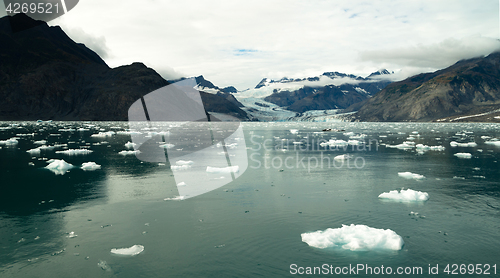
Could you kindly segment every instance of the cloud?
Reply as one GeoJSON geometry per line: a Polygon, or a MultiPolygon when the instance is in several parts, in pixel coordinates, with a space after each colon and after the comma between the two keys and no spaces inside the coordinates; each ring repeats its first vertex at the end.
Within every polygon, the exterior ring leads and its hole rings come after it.
{"type": "Polygon", "coordinates": [[[68,36],[76,42],[85,44],[89,48],[98,54],[101,58],[105,59],[109,57],[109,49],[106,43],[106,38],[103,36],[95,36],[85,32],[82,28],[78,27],[72,28],[65,28],[64,30],[68,36]]]}
{"type": "Polygon", "coordinates": [[[500,40],[496,39],[488,38],[477,36],[473,36],[460,39],[452,38],[448,38],[438,43],[428,44],[421,44],[396,48],[392,48],[379,50],[369,50],[360,52],[360,59],[364,62],[369,61],[379,64],[383,63],[392,64],[399,67],[405,67],[436,68],[436,69],[446,67],[460,60],[484,56],[496,51],[500,51],[500,40]]]}

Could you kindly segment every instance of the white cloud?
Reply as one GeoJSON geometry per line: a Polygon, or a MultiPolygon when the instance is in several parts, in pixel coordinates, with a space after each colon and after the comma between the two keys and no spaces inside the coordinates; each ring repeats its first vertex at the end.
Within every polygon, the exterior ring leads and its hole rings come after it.
{"type": "Polygon", "coordinates": [[[299,77],[316,76],[326,71],[338,71],[364,76],[381,68],[392,70],[402,69],[402,72],[422,72],[447,63],[453,59],[461,59],[473,53],[482,53],[493,46],[485,38],[499,38],[498,0],[439,0],[392,1],[376,0],[368,1],[338,0],[334,1],[314,0],[309,1],[289,0],[255,0],[251,1],[233,0],[140,1],[118,0],[88,0],[80,2],[71,12],[49,23],[61,25],[64,30],[79,28],[97,38],[104,37],[111,54],[105,61],[113,67],[139,61],[165,72],[169,68],[189,76],[203,75],[219,87],[233,85],[240,89],[253,87],[263,78],[299,77]],[[438,62],[426,61],[433,58],[420,59],[429,53],[438,58],[438,62]],[[397,50],[398,56],[391,56],[388,50],[397,50]],[[473,36],[481,39],[466,41],[473,36]],[[238,55],[243,48],[245,55],[238,55]],[[440,57],[438,51],[444,51],[440,57]]]}
{"type": "Polygon", "coordinates": [[[76,27],[74,28],[68,28],[64,29],[65,33],[72,39],[76,42],[85,44],[89,48],[95,52],[103,59],[109,58],[109,49],[106,44],[106,40],[104,36],[94,36],[86,32],[80,27],[76,27]]]}

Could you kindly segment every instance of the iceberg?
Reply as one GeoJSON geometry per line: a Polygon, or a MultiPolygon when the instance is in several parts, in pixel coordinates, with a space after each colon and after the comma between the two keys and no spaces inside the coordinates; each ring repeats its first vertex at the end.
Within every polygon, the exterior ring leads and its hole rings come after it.
{"type": "Polygon", "coordinates": [[[159,147],[167,149],[170,149],[176,146],[173,144],[165,143],[167,144],[163,144],[159,146],[159,147]]]}
{"type": "Polygon", "coordinates": [[[141,152],[138,150],[134,151],[130,151],[122,150],[124,151],[120,151],[118,154],[125,156],[128,155],[133,155],[141,152]]]}
{"type": "Polygon", "coordinates": [[[139,254],[144,251],[144,246],[140,245],[134,245],[129,248],[121,248],[117,249],[115,248],[111,249],[111,253],[121,255],[134,256],[139,254]]]}
{"type": "Polygon", "coordinates": [[[63,175],[70,169],[74,167],[73,165],[68,163],[63,160],[60,160],[52,159],[47,162],[50,163],[50,164],[45,167],[45,168],[50,170],[56,174],[57,175],[63,175]]]}
{"type": "Polygon", "coordinates": [[[298,133],[298,129],[290,129],[290,132],[293,134],[297,134],[298,133]]]}
{"type": "Polygon", "coordinates": [[[177,197],[167,198],[163,199],[166,201],[173,200],[183,200],[187,197],[185,196],[175,196],[177,197]]]}
{"type": "Polygon", "coordinates": [[[334,160],[341,161],[352,158],[353,157],[346,154],[343,155],[339,155],[334,157],[334,160]]]}
{"type": "Polygon", "coordinates": [[[406,189],[408,190],[401,189],[400,193],[396,190],[393,190],[389,192],[385,192],[379,195],[378,197],[382,199],[388,199],[403,202],[422,201],[426,201],[430,198],[429,197],[428,193],[424,192],[417,191],[410,189],[406,189]]]}
{"type": "Polygon", "coordinates": [[[473,156],[469,153],[456,153],[453,155],[459,158],[469,159],[473,156]]]}
{"type": "Polygon", "coordinates": [[[206,171],[208,173],[229,173],[233,172],[234,173],[238,173],[239,171],[239,166],[222,167],[222,168],[217,167],[213,167],[207,166],[206,171]]]}
{"type": "Polygon", "coordinates": [[[185,182],[181,182],[176,185],[178,186],[186,186],[186,183],[185,182]]]}
{"type": "Polygon", "coordinates": [[[107,131],[109,132],[100,132],[97,134],[90,135],[92,136],[90,137],[99,138],[104,138],[113,136],[115,133],[116,135],[116,133],[112,131],[107,131]]]}
{"type": "Polygon", "coordinates": [[[406,179],[411,179],[420,180],[425,178],[425,176],[409,172],[400,172],[399,171],[398,176],[402,177],[406,179]]]}
{"type": "Polygon", "coordinates": [[[445,149],[445,147],[443,146],[429,146],[421,144],[417,144],[416,147],[417,151],[444,151],[445,149]]]}
{"type": "Polygon", "coordinates": [[[5,145],[10,146],[19,144],[18,143],[18,142],[17,138],[9,138],[11,139],[4,140],[0,140],[0,145],[5,145]]]}
{"type": "Polygon", "coordinates": [[[84,149],[67,149],[69,150],[60,151],[56,151],[56,153],[59,153],[69,155],[80,155],[89,154],[93,152],[92,150],[84,149]]]}
{"type": "Polygon", "coordinates": [[[185,164],[187,165],[171,165],[171,170],[185,170],[191,167],[192,166],[185,164]]]}
{"type": "Polygon", "coordinates": [[[137,144],[133,143],[129,141],[125,144],[125,147],[129,149],[133,149],[137,144]]]}
{"type": "Polygon", "coordinates": [[[489,145],[493,145],[499,147],[500,147],[500,140],[492,140],[488,141],[485,141],[484,143],[489,145]]]}
{"type": "Polygon", "coordinates": [[[403,238],[390,229],[380,229],[374,228],[364,225],[359,225],[351,224],[350,226],[344,225],[340,228],[329,228],[323,231],[320,230],[315,232],[301,234],[302,241],[308,244],[309,246],[322,249],[332,247],[339,247],[343,249],[354,251],[385,250],[401,250],[404,244],[403,238]]]}
{"type": "Polygon", "coordinates": [[[189,161],[179,160],[177,162],[176,160],[176,165],[182,166],[183,165],[192,165],[193,163],[193,161],[189,161]]]}
{"type": "Polygon", "coordinates": [[[450,144],[451,147],[476,147],[477,145],[478,144],[474,142],[464,143],[460,143],[453,141],[451,141],[450,144]]]}
{"type": "Polygon", "coordinates": [[[99,165],[94,162],[85,162],[84,164],[83,162],[81,169],[85,171],[93,171],[101,168],[101,165],[99,165]]]}

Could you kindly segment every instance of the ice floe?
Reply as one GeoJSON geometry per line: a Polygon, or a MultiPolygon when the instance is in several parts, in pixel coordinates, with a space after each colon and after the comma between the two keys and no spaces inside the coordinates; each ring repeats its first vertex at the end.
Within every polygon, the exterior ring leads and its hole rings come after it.
{"type": "Polygon", "coordinates": [[[120,151],[118,154],[125,156],[128,155],[134,155],[140,153],[140,151],[138,150],[132,151],[122,150],[124,151],[120,151]]]}
{"type": "Polygon", "coordinates": [[[493,145],[499,147],[500,147],[500,140],[492,140],[488,141],[485,141],[484,143],[489,145],[493,145]]]}
{"type": "Polygon", "coordinates": [[[176,146],[173,144],[165,143],[167,144],[163,144],[159,146],[159,147],[167,149],[170,149],[176,146]]]}
{"type": "Polygon", "coordinates": [[[167,198],[163,199],[166,201],[175,200],[173,201],[178,200],[183,200],[187,197],[185,196],[175,196],[177,197],[167,198]]]}
{"type": "Polygon", "coordinates": [[[403,238],[390,229],[380,229],[374,228],[364,225],[357,225],[351,224],[350,226],[344,225],[340,228],[329,228],[323,231],[319,230],[319,231],[301,234],[302,241],[308,244],[309,246],[322,249],[332,247],[339,247],[343,249],[354,251],[385,250],[401,250],[404,244],[403,238]]]}
{"type": "Polygon", "coordinates": [[[464,143],[460,143],[453,141],[451,141],[450,144],[451,147],[476,147],[477,145],[478,144],[474,142],[464,143]]]}
{"type": "Polygon", "coordinates": [[[171,165],[170,169],[171,168],[173,170],[186,170],[190,168],[192,166],[185,164],[187,165],[171,165]]]}
{"type": "Polygon", "coordinates": [[[137,144],[135,143],[131,143],[133,142],[128,141],[124,146],[129,149],[133,149],[137,144]]]}
{"type": "Polygon", "coordinates": [[[394,148],[407,150],[408,149],[413,149],[415,147],[415,143],[410,141],[406,141],[401,144],[395,145],[384,145],[388,148],[394,148]]]}
{"type": "Polygon", "coordinates": [[[298,129],[290,129],[290,133],[295,134],[297,134],[298,133],[298,129]]]}
{"type": "Polygon", "coordinates": [[[400,193],[396,190],[393,190],[389,192],[385,192],[379,195],[378,197],[382,199],[388,199],[403,202],[422,201],[426,201],[430,198],[427,192],[423,192],[417,191],[410,189],[406,189],[408,190],[401,189],[400,193]]]}
{"type": "Polygon", "coordinates": [[[69,150],[60,151],[56,151],[56,153],[59,153],[69,155],[82,155],[89,154],[93,152],[92,150],[84,149],[67,149],[69,150]]]}
{"type": "Polygon", "coordinates": [[[398,172],[398,176],[402,177],[406,179],[411,179],[420,180],[425,178],[426,177],[422,175],[409,172],[398,172]]]}
{"type": "Polygon", "coordinates": [[[186,186],[186,183],[185,182],[181,182],[176,185],[178,186],[186,186]]]}
{"type": "Polygon", "coordinates": [[[97,138],[104,138],[114,136],[112,135],[117,134],[113,131],[110,131],[106,132],[99,132],[98,134],[94,134],[90,136],[92,137],[97,138]]]}
{"type": "Polygon", "coordinates": [[[459,158],[470,159],[472,156],[472,154],[468,153],[456,153],[453,155],[459,158]]]}
{"type": "Polygon", "coordinates": [[[416,147],[417,151],[444,151],[445,149],[445,147],[443,146],[431,146],[420,144],[418,144],[414,147],[416,147]]]}
{"type": "Polygon", "coordinates": [[[0,140],[0,145],[5,145],[9,146],[16,145],[18,144],[18,140],[17,139],[19,138],[14,138],[16,137],[5,140],[0,140]]]}
{"type": "Polygon", "coordinates": [[[352,158],[352,156],[345,154],[343,155],[339,155],[334,157],[334,160],[341,161],[352,158]]]}
{"type": "Polygon", "coordinates": [[[182,165],[180,166],[185,165],[192,165],[193,163],[193,161],[189,161],[180,160],[176,161],[176,165],[182,165]]]}
{"type": "Polygon", "coordinates": [[[101,168],[101,165],[99,165],[94,162],[86,162],[82,164],[81,169],[85,171],[93,171],[101,168]]]}
{"type": "Polygon", "coordinates": [[[215,167],[207,166],[206,171],[208,173],[229,173],[233,172],[234,173],[238,173],[239,171],[239,166],[220,167],[215,167]]]}
{"type": "Polygon", "coordinates": [[[111,253],[115,254],[122,255],[132,256],[137,255],[144,251],[144,246],[140,245],[134,245],[128,248],[121,248],[117,249],[115,248],[111,249],[111,253]]]}
{"type": "Polygon", "coordinates": [[[57,175],[63,175],[70,169],[74,167],[73,165],[68,163],[63,160],[59,160],[53,159],[48,161],[49,165],[48,164],[45,168],[50,170],[56,174],[57,175]]]}

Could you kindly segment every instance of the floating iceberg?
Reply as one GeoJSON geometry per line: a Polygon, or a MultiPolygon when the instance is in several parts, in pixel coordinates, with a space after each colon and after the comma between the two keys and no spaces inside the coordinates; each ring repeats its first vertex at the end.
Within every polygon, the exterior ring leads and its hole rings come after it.
{"type": "Polygon", "coordinates": [[[379,195],[378,197],[382,199],[388,199],[402,202],[421,201],[427,201],[429,198],[428,193],[424,192],[416,191],[411,189],[407,189],[407,190],[402,189],[399,193],[397,190],[393,190],[389,192],[385,192],[379,195]]]}
{"type": "Polygon", "coordinates": [[[185,182],[181,182],[176,185],[178,186],[186,186],[186,183],[185,182]]]}
{"type": "Polygon", "coordinates": [[[133,245],[132,247],[128,248],[123,248],[117,249],[115,248],[111,249],[111,253],[115,254],[122,255],[132,256],[137,255],[144,251],[144,246],[140,245],[133,245]]]}
{"type": "Polygon", "coordinates": [[[170,149],[176,146],[173,144],[166,143],[168,144],[163,144],[159,146],[159,147],[167,149],[170,149]]]}
{"type": "Polygon", "coordinates": [[[330,228],[323,231],[319,231],[301,234],[302,241],[308,244],[309,246],[323,249],[330,247],[338,247],[349,250],[354,251],[383,250],[401,250],[404,244],[403,238],[390,229],[378,229],[366,226],[367,225],[357,225],[351,224],[350,226],[342,225],[342,228],[330,228]]]}
{"type": "Polygon", "coordinates": [[[217,167],[213,167],[207,166],[206,172],[209,173],[229,173],[233,172],[234,173],[238,173],[239,171],[239,166],[222,167],[222,168],[217,167]]]}
{"type": "Polygon", "coordinates": [[[394,148],[407,150],[408,149],[413,149],[415,147],[415,143],[414,142],[406,141],[401,144],[395,145],[384,145],[388,148],[394,148]]]}
{"type": "Polygon", "coordinates": [[[175,196],[177,197],[167,198],[163,199],[166,201],[173,200],[183,200],[187,197],[185,196],[175,196]]]}
{"type": "Polygon", "coordinates": [[[69,150],[60,151],[56,151],[56,153],[59,153],[69,155],[82,155],[89,154],[93,152],[92,150],[84,149],[67,149],[69,150]]]}
{"type": "Polygon", "coordinates": [[[417,151],[444,151],[445,149],[445,147],[443,146],[429,146],[421,144],[417,144],[416,147],[417,151]]]}
{"type": "Polygon", "coordinates": [[[50,164],[45,167],[45,168],[50,170],[56,174],[57,175],[63,175],[70,169],[74,167],[73,165],[68,163],[63,160],[59,160],[53,159],[48,161],[50,164]]]}
{"type": "Polygon", "coordinates": [[[500,147],[500,140],[493,140],[489,141],[485,141],[484,143],[489,145],[493,145],[499,147],[500,147]]]}
{"type": "Polygon", "coordinates": [[[126,149],[127,148],[130,149],[134,148],[137,144],[133,143],[129,141],[125,144],[126,149]]]}
{"type": "Polygon", "coordinates": [[[345,154],[343,155],[339,155],[334,157],[334,160],[341,161],[352,158],[352,156],[345,154]]]}
{"type": "Polygon", "coordinates": [[[18,143],[18,142],[17,138],[9,138],[11,139],[4,140],[0,140],[0,145],[5,145],[10,146],[19,144],[18,143]]]}
{"type": "Polygon", "coordinates": [[[425,176],[409,172],[400,172],[399,171],[398,176],[408,179],[411,179],[420,180],[425,178],[425,176]]]}
{"type": "Polygon", "coordinates": [[[321,148],[322,147],[326,147],[328,146],[333,148],[336,147],[343,147],[348,146],[349,143],[343,140],[335,140],[331,139],[327,142],[324,142],[320,143],[321,148]]]}
{"type": "Polygon", "coordinates": [[[469,159],[473,156],[469,153],[456,153],[453,155],[459,158],[469,159]]]}
{"type": "Polygon", "coordinates": [[[94,162],[85,162],[84,164],[83,162],[81,169],[85,171],[91,171],[96,170],[101,168],[101,165],[99,165],[94,162]]]}
{"type": "Polygon", "coordinates": [[[34,141],[33,143],[37,145],[44,145],[48,142],[45,140],[41,140],[39,141],[34,141]]]}
{"type": "Polygon", "coordinates": [[[129,151],[123,150],[125,151],[120,151],[118,154],[125,156],[128,155],[133,155],[141,152],[139,150],[133,151],[129,151]]]}
{"type": "Polygon", "coordinates": [[[298,129],[290,129],[290,132],[293,134],[297,134],[298,133],[298,129]]]}
{"type": "Polygon", "coordinates": [[[38,146],[38,148],[27,150],[26,152],[33,156],[37,156],[41,154],[41,150],[38,146]]]}
{"type": "Polygon", "coordinates": [[[109,132],[100,132],[97,134],[90,135],[92,136],[90,137],[99,138],[104,138],[113,136],[115,133],[116,135],[116,133],[112,131],[107,131],[109,132]]]}
{"type": "Polygon", "coordinates": [[[189,161],[180,160],[176,161],[176,164],[179,165],[192,165],[193,163],[193,161],[189,161]]]}
{"type": "Polygon", "coordinates": [[[476,147],[477,145],[478,144],[474,142],[464,143],[460,143],[453,141],[451,141],[450,144],[451,147],[476,147]]]}
{"type": "Polygon", "coordinates": [[[171,165],[170,169],[171,168],[173,170],[185,170],[191,167],[190,165],[186,164],[184,165],[171,165]]]}

